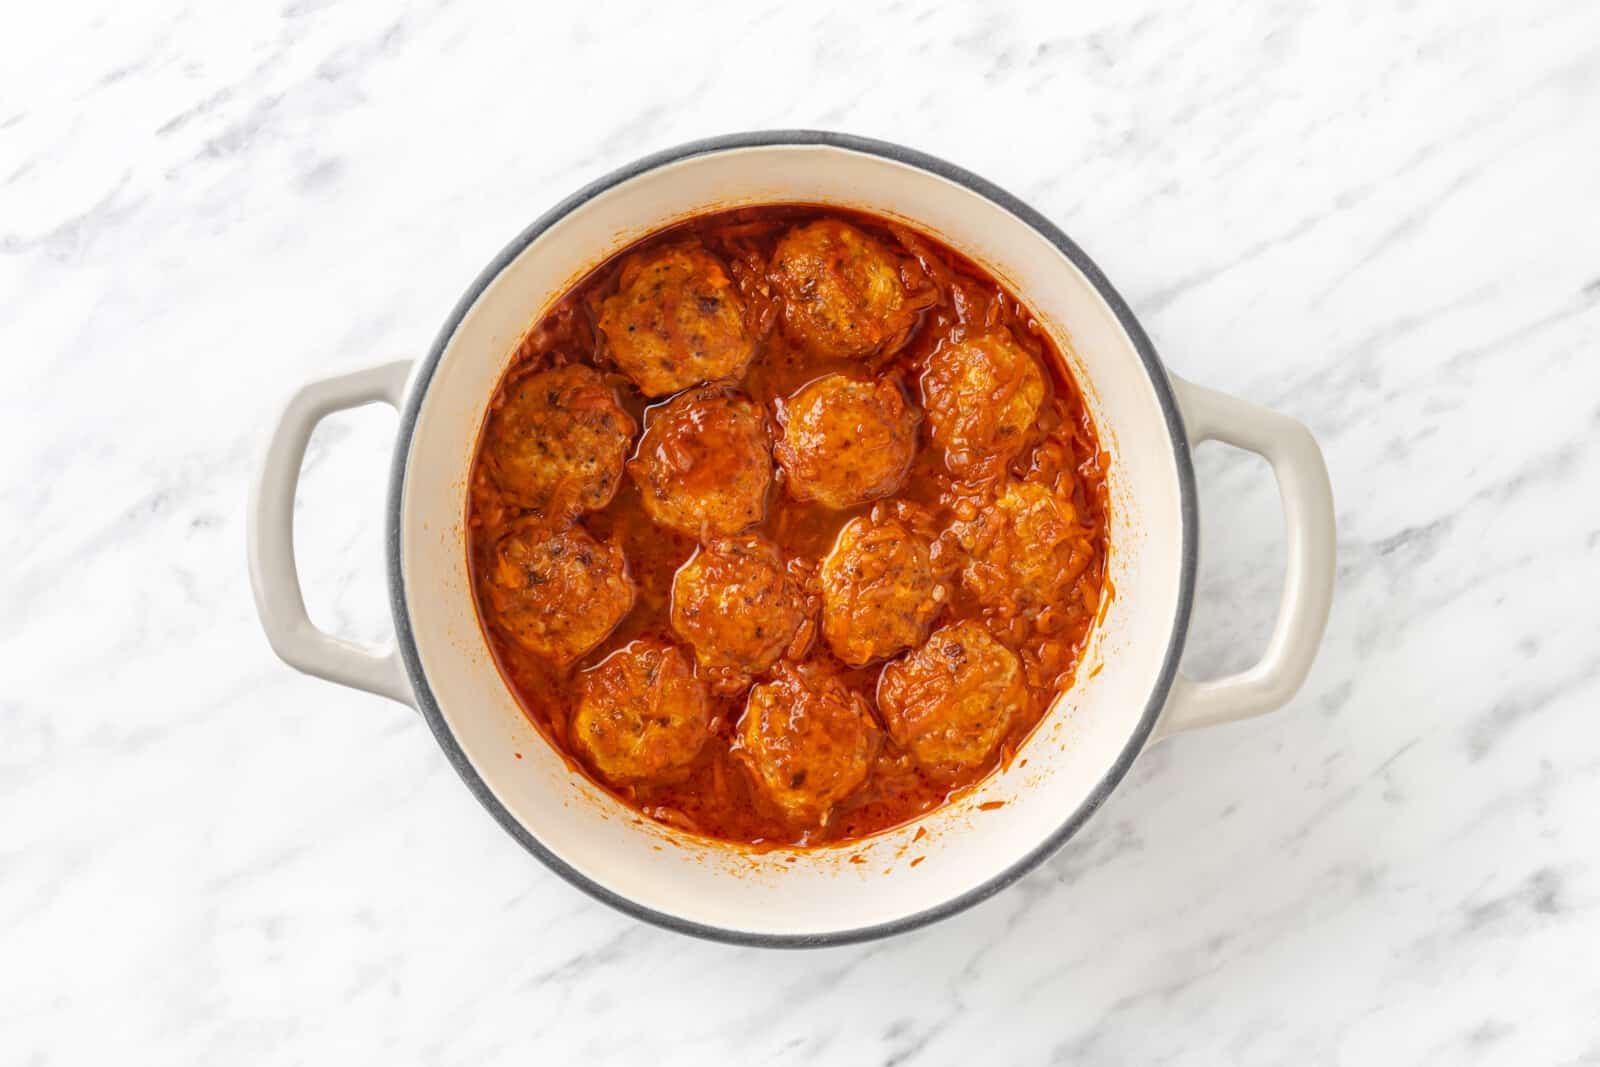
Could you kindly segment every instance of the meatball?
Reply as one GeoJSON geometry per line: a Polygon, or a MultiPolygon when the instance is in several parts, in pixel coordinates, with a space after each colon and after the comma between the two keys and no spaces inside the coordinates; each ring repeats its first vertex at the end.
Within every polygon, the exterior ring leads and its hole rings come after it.
{"type": "Polygon", "coordinates": [[[800,501],[814,501],[836,511],[890,495],[903,486],[915,456],[918,413],[908,404],[900,384],[891,379],[870,382],[832,373],[808,384],[784,403],[781,415],[783,433],[773,452],[787,474],[790,494],[800,501]]]}
{"type": "Polygon", "coordinates": [[[705,538],[733,535],[763,519],[772,475],[768,431],[760,408],[746,396],[725,386],[705,386],[679,396],[650,414],[641,444],[627,469],[639,487],[644,510],[660,525],[705,538]]]}
{"type": "Polygon", "coordinates": [[[1013,614],[1032,615],[1064,600],[1094,557],[1091,530],[1079,524],[1073,503],[1063,495],[1035,482],[1009,482],[994,503],[970,521],[957,524],[953,532],[970,557],[962,572],[962,584],[981,604],[1013,614]]]}
{"type": "Polygon", "coordinates": [[[750,769],[761,792],[792,825],[810,827],[825,825],[834,807],[865,781],[881,740],[865,700],[846,686],[840,678],[813,665],[780,664],[775,678],[751,689],[734,750],[750,769]]]}
{"type": "Polygon", "coordinates": [[[684,650],[664,640],[647,638],[632,641],[583,674],[579,680],[577,705],[569,726],[570,741],[599,776],[615,785],[672,782],[683,778],[709,735],[711,701],[684,650]]]}
{"type": "Polygon", "coordinates": [[[941,345],[928,357],[921,379],[922,400],[927,413],[932,441],[944,452],[947,468],[959,477],[998,475],[1021,450],[1046,395],[1046,381],[1036,359],[1006,334],[992,333],[941,345]]]}
{"type": "Polygon", "coordinates": [[[853,518],[840,531],[819,572],[823,598],[822,632],[830,648],[844,663],[858,667],[922,642],[946,592],[933,575],[928,542],[897,518],[878,515],[853,518]]]}
{"type": "Polygon", "coordinates": [[[916,320],[917,311],[903,286],[898,261],[880,242],[845,222],[826,218],[788,231],[776,246],[770,271],[771,279],[782,299],[785,333],[815,355],[834,358],[860,357],[902,341],[916,320]]]}
{"type": "Polygon", "coordinates": [[[756,348],[746,323],[745,306],[723,265],[714,256],[693,244],[653,249],[627,258],[620,272],[618,291],[603,302],[598,320],[614,361],[648,397],[666,396],[701,382],[741,376],[756,348]]]}
{"type": "Polygon", "coordinates": [[[622,550],[614,544],[600,544],[579,525],[553,530],[529,518],[512,525],[495,546],[486,585],[494,622],[524,649],[559,665],[566,665],[596,647],[631,610],[636,592],[622,550]]]}
{"type": "Polygon", "coordinates": [[[523,377],[506,392],[504,400],[489,416],[484,451],[487,467],[496,485],[512,504],[554,519],[604,507],[614,495],[637,428],[633,419],[619,404],[614,390],[597,371],[584,366],[572,364],[523,377]]]}
{"type": "Polygon", "coordinates": [[[1018,658],[989,634],[982,624],[969,620],[939,629],[920,649],[883,668],[876,695],[889,734],[930,774],[948,780],[980,767],[992,756],[1014,718],[1023,712],[1028,698],[1018,658]]]}
{"type": "Polygon", "coordinates": [[[701,549],[675,573],[672,591],[671,624],[678,636],[691,645],[702,668],[756,675],[772,666],[793,640],[806,617],[800,595],[787,576],[784,560],[774,544],[754,535],[717,541],[701,549]]]}

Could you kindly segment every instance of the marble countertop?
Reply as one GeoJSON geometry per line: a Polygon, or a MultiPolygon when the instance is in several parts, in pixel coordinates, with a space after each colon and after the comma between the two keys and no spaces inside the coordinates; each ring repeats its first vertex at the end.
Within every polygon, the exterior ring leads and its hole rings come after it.
{"type": "MultiPolygon", "coordinates": [[[[964,1060],[1093,1063],[1600,1063],[1600,144],[1600,9],[1584,0],[1410,5],[1056,5],[792,4],[535,6],[113,3],[98,0],[13,13],[0,54],[0,549],[0,1060],[7,1063],[684,1062],[937,1064],[964,1060]],[[1125,294],[1175,371],[1306,420],[1326,448],[1339,504],[1340,572],[1332,624],[1310,683],[1281,713],[1158,745],[1075,840],[1020,884],[955,919],[891,941],[802,954],[728,948],[645,927],[592,901],[536,865],[482,812],[412,713],[296,674],[274,659],[256,623],[243,561],[244,494],[270,411],[302,380],[422,351],[467,283],[502,244],[561,195],[644,152],[715,132],[775,126],[827,127],[900,141],[964,164],[1028,199],[1082,243],[1125,294]]],[[[312,615],[331,630],[373,641],[389,633],[381,571],[381,504],[393,414],[372,409],[325,422],[309,452],[297,536],[312,615]]],[[[1199,457],[1205,543],[1190,670],[1215,673],[1251,662],[1265,643],[1284,563],[1276,495],[1261,463],[1212,447],[1199,457]]]]}

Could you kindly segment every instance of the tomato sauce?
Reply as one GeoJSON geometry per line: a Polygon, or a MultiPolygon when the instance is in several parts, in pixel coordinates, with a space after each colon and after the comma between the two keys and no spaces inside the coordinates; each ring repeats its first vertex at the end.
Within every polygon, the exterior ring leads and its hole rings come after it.
{"type": "MultiPolygon", "coordinates": [[[[638,593],[632,608],[602,644],[563,668],[525,652],[498,623],[483,585],[497,536],[523,513],[502,495],[485,466],[482,438],[469,480],[467,546],[483,633],[508,686],[534,725],[571,766],[643,816],[698,835],[761,847],[826,845],[858,839],[913,820],[1008,763],[1059,692],[1068,688],[1110,585],[1106,577],[1108,510],[1106,464],[1090,414],[1060,352],[1027,306],[972,263],[939,242],[893,221],[829,207],[780,205],[709,214],[652,235],[595,268],[531,327],[513,353],[494,402],[520,377],[559,364],[581,363],[615,377],[620,404],[643,427],[648,408],[668,400],[649,401],[610,363],[597,324],[601,302],[617,289],[621,262],[629,252],[690,238],[727,264],[759,346],[741,387],[774,420],[786,397],[823,375],[838,371],[902,376],[914,395],[922,366],[938,345],[967,331],[1004,329],[1048,371],[1048,389],[1027,445],[999,475],[971,481],[951,475],[923,427],[911,475],[895,498],[915,503],[942,528],[977,517],[994,499],[1000,477],[1022,477],[1054,487],[1084,524],[1083,549],[1090,560],[1060,602],[1030,613],[984,607],[956,580],[935,626],[976,618],[1020,658],[1029,699],[990,761],[953,781],[929,777],[892,739],[881,745],[866,783],[839,805],[823,827],[795,828],[761,800],[748,769],[730,753],[747,692],[715,694],[709,739],[684,780],[652,786],[612,787],[591,773],[566,740],[579,674],[641,635],[674,639],[669,619],[673,577],[696,549],[695,538],[659,526],[644,512],[634,479],[623,477],[611,503],[577,519],[595,539],[620,544],[638,593]],[[823,217],[844,219],[904,257],[909,284],[920,294],[915,326],[895,351],[864,360],[816,357],[786,338],[780,323],[782,309],[765,273],[774,245],[789,227],[823,217]]],[[[835,659],[818,631],[816,569],[843,524],[874,504],[837,512],[791,498],[778,469],[758,531],[777,545],[808,598],[808,618],[789,653],[823,663],[843,677],[874,708],[879,663],[853,668],[835,659]]],[[[960,569],[962,550],[953,537],[939,536],[933,549],[948,573],[960,569]]]]}

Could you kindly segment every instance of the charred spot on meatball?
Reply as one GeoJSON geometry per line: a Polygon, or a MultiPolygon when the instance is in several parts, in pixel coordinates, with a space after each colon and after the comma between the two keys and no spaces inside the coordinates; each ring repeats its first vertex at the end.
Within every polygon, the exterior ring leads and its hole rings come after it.
{"type": "Polygon", "coordinates": [[[833,653],[846,664],[858,667],[921,643],[948,592],[937,580],[930,559],[930,543],[901,520],[887,514],[855,517],[841,529],[819,572],[822,595],[822,633],[833,653]]]}
{"type": "Polygon", "coordinates": [[[614,497],[637,427],[631,416],[620,406],[614,389],[596,370],[580,365],[569,365],[528,375],[510,387],[488,419],[484,452],[491,478],[511,504],[549,518],[559,518],[604,507],[614,497]]]}
{"type": "Polygon", "coordinates": [[[770,270],[771,279],[783,302],[783,321],[786,334],[813,354],[834,358],[860,357],[892,347],[907,337],[918,313],[902,282],[899,261],[881,242],[842,220],[824,219],[791,229],[776,245],[770,270]]]}
{"type": "Polygon", "coordinates": [[[709,736],[711,704],[706,688],[696,676],[691,661],[680,647],[659,638],[643,638],[628,643],[579,676],[577,705],[567,729],[571,741],[586,761],[605,780],[616,785],[671,783],[683,779],[709,736]]]}
{"type": "Polygon", "coordinates": [[[884,667],[877,687],[877,702],[890,736],[930,774],[951,780],[988,762],[1014,719],[1025,710],[1028,696],[1018,657],[991,636],[981,623],[969,619],[937,630],[920,649],[884,667]]]}
{"type": "Polygon", "coordinates": [[[1010,481],[993,503],[970,520],[954,526],[954,534],[970,556],[962,572],[962,584],[983,606],[1010,615],[1031,615],[1063,602],[1095,556],[1093,529],[1080,523],[1072,501],[1047,486],[1031,482],[1010,481]]]}
{"type": "Polygon", "coordinates": [[[715,541],[701,549],[676,572],[672,589],[671,624],[678,636],[693,647],[701,667],[725,676],[719,688],[739,688],[751,676],[769,669],[791,644],[806,617],[800,592],[789,578],[783,557],[775,545],[760,536],[751,535],[715,541]]]}
{"type": "Polygon", "coordinates": [[[812,828],[826,825],[836,806],[865,782],[881,738],[864,699],[835,675],[814,664],[794,665],[780,662],[773,680],[752,687],[740,725],[735,753],[751,771],[760,794],[794,827],[812,828]]]}
{"type": "Polygon", "coordinates": [[[599,645],[632,609],[636,592],[621,548],[598,542],[579,524],[553,529],[537,519],[525,519],[513,524],[494,546],[486,583],[492,621],[522,648],[557,665],[568,665],[599,645]]]}
{"type": "Polygon", "coordinates": [[[1003,473],[1007,464],[1024,448],[1046,394],[1046,380],[1035,358],[1005,333],[996,332],[940,345],[928,357],[920,383],[932,441],[943,451],[947,468],[958,477],[994,476],[1003,473]]]}
{"type": "Polygon", "coordinates": [[[745,305],[721,261],[697,245],[674,245],[634,254],[625,261],[618,278],[618,290],[603,301],[597,322],[617,366],[633,380],[647,397],[666,396],[702,382],[740,376],[755,352],[755,342],[747,326],[745,305]]]}
{"type": "Polygon", "coordinates": [[[769,435],[761,408],[732,387],[709,385],[685,393],[647,414],[645,434],[627,469],[640,490],[642,506],[656,523],[702,539],[731,536],[764,519],[772,472],[769,435]]]}
{"type": "Polygon", "coordinates": [[[915,456],[919,417],[896,380],[863,381],[841,374],[829,374],[810,383],[784,402],[780,415],[782,433],[773,452],[786,474],[789,493],[796,499],[839,510],[891,495],[905,483],[915,456]]]}

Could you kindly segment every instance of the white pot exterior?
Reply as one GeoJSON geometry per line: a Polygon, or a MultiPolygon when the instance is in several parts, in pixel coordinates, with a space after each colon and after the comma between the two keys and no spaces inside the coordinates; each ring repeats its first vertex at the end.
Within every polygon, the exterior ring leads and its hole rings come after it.
{"type": "Polygon", "coordinates": [[[1192,428],[1186,433],[1173,388],[1132,315],[1088,259],[1043,217],[969,173],[895,146],[829,134],[789,132],[745,135],[689,145],[642,161],[578,193],[532,226],[479,278],[426,358],[311,384],[290,400],[263,460],[250,510],[250,564],[263,626],[282,657],[304,671],[417,704],[452,762],[486,807],[523,845],[581,888],[648,921],[721,940],[776,945],[830,944],[890,934],[945,916],[1001,888],[1059,846],[1098,807],[1152,736],[1270,710],[1286,701],[1307,672],[1327,616],[1333,575],[1333,505],[1320,452],[1300,424],[1217,393],[1178,382],[1192,428]],[[1111,459],[1110,599],[1070,689],[1060,697],[1012,762],[963,797],[907,826],[839,848],[759,850],[706,842],[645,820],[575,773],[530,725],[498,673],[476,618],[468,573],[464,523],[469,465],[487,406],[521,336],[568,288],[611,254],[653,231],[697,214],[740,206],[792,202],[833,205],[902,220],[966,254],[1026,301],[1067,357],[1111,459]],[[315,631],[306,618],[292,559],[292,499],[301,453],[315,421],[332,410],[378,399],[402,406],[389,503],[389,577],[399,650],[364,650],[315,631]],[[1230,679],[1195,684],[1177,676],[1194,580],[1197,521],[1189,443],[1214,436],[1266,454],[1279,478],[1289,537],[1288,577],[1280,619],[1262,664],[1230,679]]]}

